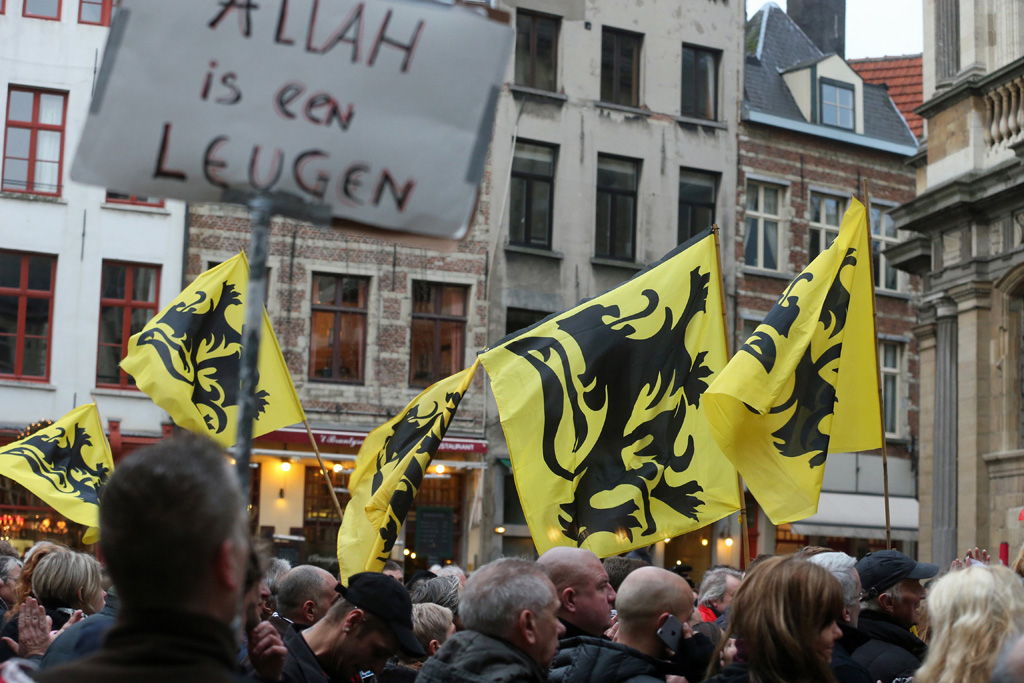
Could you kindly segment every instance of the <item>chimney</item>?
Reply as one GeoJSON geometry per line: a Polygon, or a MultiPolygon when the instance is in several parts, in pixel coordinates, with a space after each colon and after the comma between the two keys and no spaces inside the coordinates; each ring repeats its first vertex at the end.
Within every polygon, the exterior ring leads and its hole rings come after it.
{"type": "Polygon", "coordinates": [[[845,26],[846,0],[788,0],[787,13],[824,54],[835,53],[845,59],[845,26]]]}

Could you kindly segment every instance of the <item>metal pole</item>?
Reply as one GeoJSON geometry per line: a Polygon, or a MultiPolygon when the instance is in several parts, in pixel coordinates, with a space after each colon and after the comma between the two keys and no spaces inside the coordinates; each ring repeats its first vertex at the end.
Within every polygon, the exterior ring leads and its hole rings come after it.
{"type": "Polygon", "coordinates": [[[234,454],[243,496],[243,505],[247,508],[250,497],[250,468],[252,428],[256,413],[255,393],[257,382],[259,350],[264,311],[264,302],[267,285],[267,261],[271,213],[273,201],[267,196],[253,196],[248,201],[252,233],[249,254],[250,273],[246,297],[239,379],[237,434],[234,454]]]}

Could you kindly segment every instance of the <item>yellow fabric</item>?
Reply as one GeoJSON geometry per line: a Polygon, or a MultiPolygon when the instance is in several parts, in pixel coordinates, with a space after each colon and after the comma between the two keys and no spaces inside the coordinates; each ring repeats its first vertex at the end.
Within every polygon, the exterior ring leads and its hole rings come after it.
{"type": "MultiPolygon", "coordinates": [[[[95,403],[78,407],[50,426],[16,442],[0,447],[0,474],[15,480],[67,518],[90,527],[99,527],[98,491],[107,481],[114,468],[111,453],[95,403]]],[[[86,537],[95,539],[99,531],[90,528],[86,537]]]]}
{"type": "Polygon", "coordinates": [[[619,287],[549,319],[481,354],[491,380],[512,462],[516,484],[535,545],[540,553],[554,546],[581,546],[603,557],[620,553],[706,526],[740,508],[737,474],[712,437],[704,415],[702,393],[728,360],[715,236],[708,232],[705,237],[698,236],[619,287]]]}
{"type": "Polygon", "coordinates": [[[479,358],[472,366],[432,385],[419,394],[401,413],[368,434],[359,451],[356,468],[349,481],[351,500],[347,505],[338,537],[338,556],[343,582],[347,585],[348,577],[362,571],[380,572],[389,556],[433,456],[452,420],[462,398],[471,383],[480,363],[479,358]]]}
{"type": "MultiPolygon", "coordinates": [[[[203,273],[129,341],[128,352],[120,366],[135,379],[138,387],[173,418],[176,424],[195,433],[207,435],[226,448],[234,443],[237,430],[237,400],[245,303],[248,281],[248,263],[241,253],[231,259],[203,273]]],[[[264,310],[258,365],[257,414],[253,427],[253,437],[305,420],[304,414],[268,316],[264,310]]]]}
{"type": "Polygon", "coordinates": [[[784,524],[816,514],[826,454],[881,448],[883,435],[880,415],[870,247],[865,208],[854,199],[844,218],[837,239],[793,281],[763,321],[705,393],[709,419],[714,436],[774,524],[784,524]]]}

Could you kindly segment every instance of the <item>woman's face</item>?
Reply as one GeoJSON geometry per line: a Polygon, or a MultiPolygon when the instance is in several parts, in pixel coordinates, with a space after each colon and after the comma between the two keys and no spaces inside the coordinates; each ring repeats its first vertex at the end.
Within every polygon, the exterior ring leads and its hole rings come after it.
{"type": "Polygon", "coordinates": [[[831,662],[832,654],[835,641],[842,637],[842,632],[834,619],[821,630],[815,644],[815,649],[827,664],[831,662]]]}
{"type": "Polygon", "coordinates": [[[99,586],[93,591],[83,592],[81,609],[84,615],[88,616],[99,612],[104,608],[105,604],[106,593],[99,586]]]}

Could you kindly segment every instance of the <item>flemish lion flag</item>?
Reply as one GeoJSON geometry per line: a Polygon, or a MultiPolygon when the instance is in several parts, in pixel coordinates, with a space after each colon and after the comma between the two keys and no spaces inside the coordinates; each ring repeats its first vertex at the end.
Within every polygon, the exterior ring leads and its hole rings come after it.
{"type": "MultiPolygon", "coordinates": [[[[176,424],[195,433],[207,435],[226,448],[234,443],[236,437],[242,332],[244,317],[244,299],[248,284],[248,266],[244,253],[240,254],[203,273],[129,341],[128,352],[120,366],[135,379],[139,388],[171,415],[176,424]]],[[[254,437],[304,420],[304,414],[265,309],[258,363],[258,381],[256,393],[257,416],[252,427],[254,437]]]]}
{"type": "Polygon", "coordinates": [[[348,576],[363,571],[380,572],[389,556],[432,458],[443,438],[466,391],[470,385],[480,363],[479,358],[472,366],[432,385],[419,394],[401,413],[368,434],[359,451],[356,468],[348,482],[352,497],[347,506],[338,537],[338,556],[342,579],[347,584],[348,576]]]}
{"type": "Polygon", "coordinates": [[[737,473],[713,440],[704,415],[703,391],[728,361],[715,237],[707,230],[615,289],[546,320],[481,354],[491,381],[512,461],[516,484],[535,545],[540,553],[554,546],[586,547],[603,558],[705,526],[740,508],[737,473]]]}
{"type": "Polygon", "coordinates": [[[866,211],[854,198],[834,242],[797,277],[705,394],[713,433],[775,525],[807,518],[816,512],[827,453],[871,450],[882,446],[873,309],[874,305],[866,211]]]}
{"type": "Polygon", "coordinates": [[[36,432],[25,438],[0,448],[0,474],[16,481],[69,519],[92,528],[86,535],[88,540],[99,523],[99,494],[114,468],[112,457],[95,404],[88,404],[75,409],[50,426],[36,432]]]}

